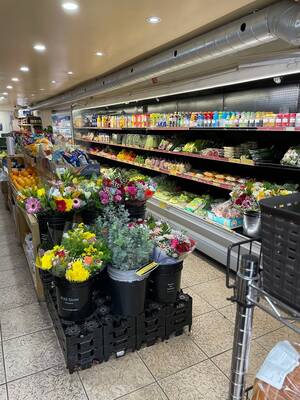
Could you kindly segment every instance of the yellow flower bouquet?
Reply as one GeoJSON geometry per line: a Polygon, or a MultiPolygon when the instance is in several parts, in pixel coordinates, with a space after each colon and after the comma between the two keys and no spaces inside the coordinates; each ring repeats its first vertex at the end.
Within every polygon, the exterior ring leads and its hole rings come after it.
{"type": "Polygon", "coordinates": [[[79,224],[78,226],[64,234],[61,245],[60,246],[56,246],[40,255],[37,262],[39,268],[50,273],[59,278],[65,278],[67,281],[75,283],[81,283],[87,281],[94,275],[102,270],[110,259],[110,253],[105,243],[101,239],[97,239],[95,234],[87,229],[83,224],[79,224]]]}

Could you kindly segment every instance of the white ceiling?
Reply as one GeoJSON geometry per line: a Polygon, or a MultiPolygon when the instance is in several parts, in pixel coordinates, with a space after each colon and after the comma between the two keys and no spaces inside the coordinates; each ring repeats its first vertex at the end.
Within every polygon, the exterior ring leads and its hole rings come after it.
{"type": "Polygon", "coordinates": [[[17,99],[30,102],[47,98],[88,79],[114,69],[131,60],[139,58],[169,44],[229,21],[272,2],[271,0],[189,0],[185,2],[179,0],[77,0],[81,9],[76,13],[66,13],[61,6],[63,0],[0,0],[0,97],[4,91],[9,93],[8,98],[0,102],[0,106],[16,104],[17,99]],[[146,18],[152,15],[158,16],[163,20],[158,25],[147,24],[146,18]],[[37,53],[33,48],[33,44],[39,42],[45,44],[48,49],[43,53],[37,53]],[[30,68],[30,72],[20,72],[19,69],[23,64],[30,68]],[[95,51],[101,51],[105,54],[101,58],[95,55],[95,51]],[[12,77],[18,77],[20,82],[11,82],[12,77]],[[6,85],[13,85],[13,90],[6,89],[6,85]],[[67,71],[73,71],[73,75],[68,75],[67,71]],[[51,83],[55,79],[55,84],[51,83]]]}

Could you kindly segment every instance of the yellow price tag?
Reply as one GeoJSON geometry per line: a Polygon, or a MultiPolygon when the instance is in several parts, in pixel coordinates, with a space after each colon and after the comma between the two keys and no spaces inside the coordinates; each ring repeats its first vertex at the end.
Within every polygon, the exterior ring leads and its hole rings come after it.
{"type": "Polygon", "coordinates": [[[159,202],[159,207],[163,209],[167,208],[167,203],[166,203],[162,201],[159,202]]]}
{"type": "Polygon", "coordinates": [[[150,263],[145,266],[141,267],[136,273],[136,275],[141,276],[142,276],[147,273],[149,272],[158,266],[158,263],[157,263],[153,261],[153,262],[150,263]]]}

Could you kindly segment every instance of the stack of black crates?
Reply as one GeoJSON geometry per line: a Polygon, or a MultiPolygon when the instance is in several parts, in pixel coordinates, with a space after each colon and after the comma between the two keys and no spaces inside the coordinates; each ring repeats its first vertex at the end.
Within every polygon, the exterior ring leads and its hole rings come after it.
{"type": "Polygon", "coordinates": [[[55,328],[65,359],[68,370],[72,373],[77,370],[89,368],[94,364],[106,361],[113,355],[120,357],[128,352],[137,350],[144,346],[151,346],[158,342],[169,339],[171,335],[182,335],[186,326],[190,331],[192,324],[192,298],[181,291],[178,295],[175,303],[166,305],[147,300],[144,312],[135,317],[124,317],[111,314],[110,297],[100,293],[94,292],[95,311],[85,320],[78,323],[64,320],[58,316],[56,297],[56,290],[52,283],[44,280],[45,300],[55,328]]]}

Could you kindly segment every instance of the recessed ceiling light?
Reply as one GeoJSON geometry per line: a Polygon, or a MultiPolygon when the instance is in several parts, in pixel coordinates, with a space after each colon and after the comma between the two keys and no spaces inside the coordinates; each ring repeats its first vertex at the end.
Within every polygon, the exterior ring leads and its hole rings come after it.
{"type": "Polygon", "coordinates": [[[146,19],[147,22],[152,24],[156,24],[160,22],[161,22],[161,18],[156,16],[151,16],[146,19]]]}
{"type": "Polygon", "coordinates": [[[54,84],[57,82],[54,80],[52,80],[51,83],[54,84]]]}
{"type": "Polygon", "coordinates": [[[73,72],[71,71],[66,72],[69,74],[67,75],[73,75],[73,72]]]}
{"type": "Polygon", "coordinates": [[[2,94],[5,96],[9,95],[8,94],[8,92],[3,92],[2,94]]]}
{"type": "Polygon", "coordinates": [[[103,56],[103,52],[99,51],[98,51],[94,54],[97,56],[103,56]]]}
{"type": "Polygon", "coordinates": [[[18,82],[20,80],[16,77],[13,77],[11,80],[14,82],[18,82]]]}
{"type": "Polygon", "coordinates": [[[29,71],[29,67],[27,66],[21,66],[20,69],[20,71],[24,72],[28,72],[29,71]]]}
{"type": "Polygon", "coordinates": [[[41,91],[42,91],[46,90],[43,88],[38,89],[41,91]]]}
{"type": "Polygon", "coordinates": [[[44,52],[46,50],[46,46],[40,43],[38,43],[33,46],[33,47],[36,51],[40,52],[44,52]]]}
{"type": "Polygon", "coordinates": [[[4,100],[5,99],[2,95],[0,98],[0,100],[4,100]]]}
{"type": "Polygon", "coordinates": [[[34,95],[36,94],[31,94],[32,97],[36,96],[34,95]]]}
{"type": "Polygon", "coordinates": [[[75,1],[67,1],[62,3],[62,8],[67,11],[74,11],[78,10],[79,6],[75,1]]]}
{"type": "Polygon", "coordinates": [[[9,85],[5,87],[8,89],[13,89],[13,86],[9,85]]]}

